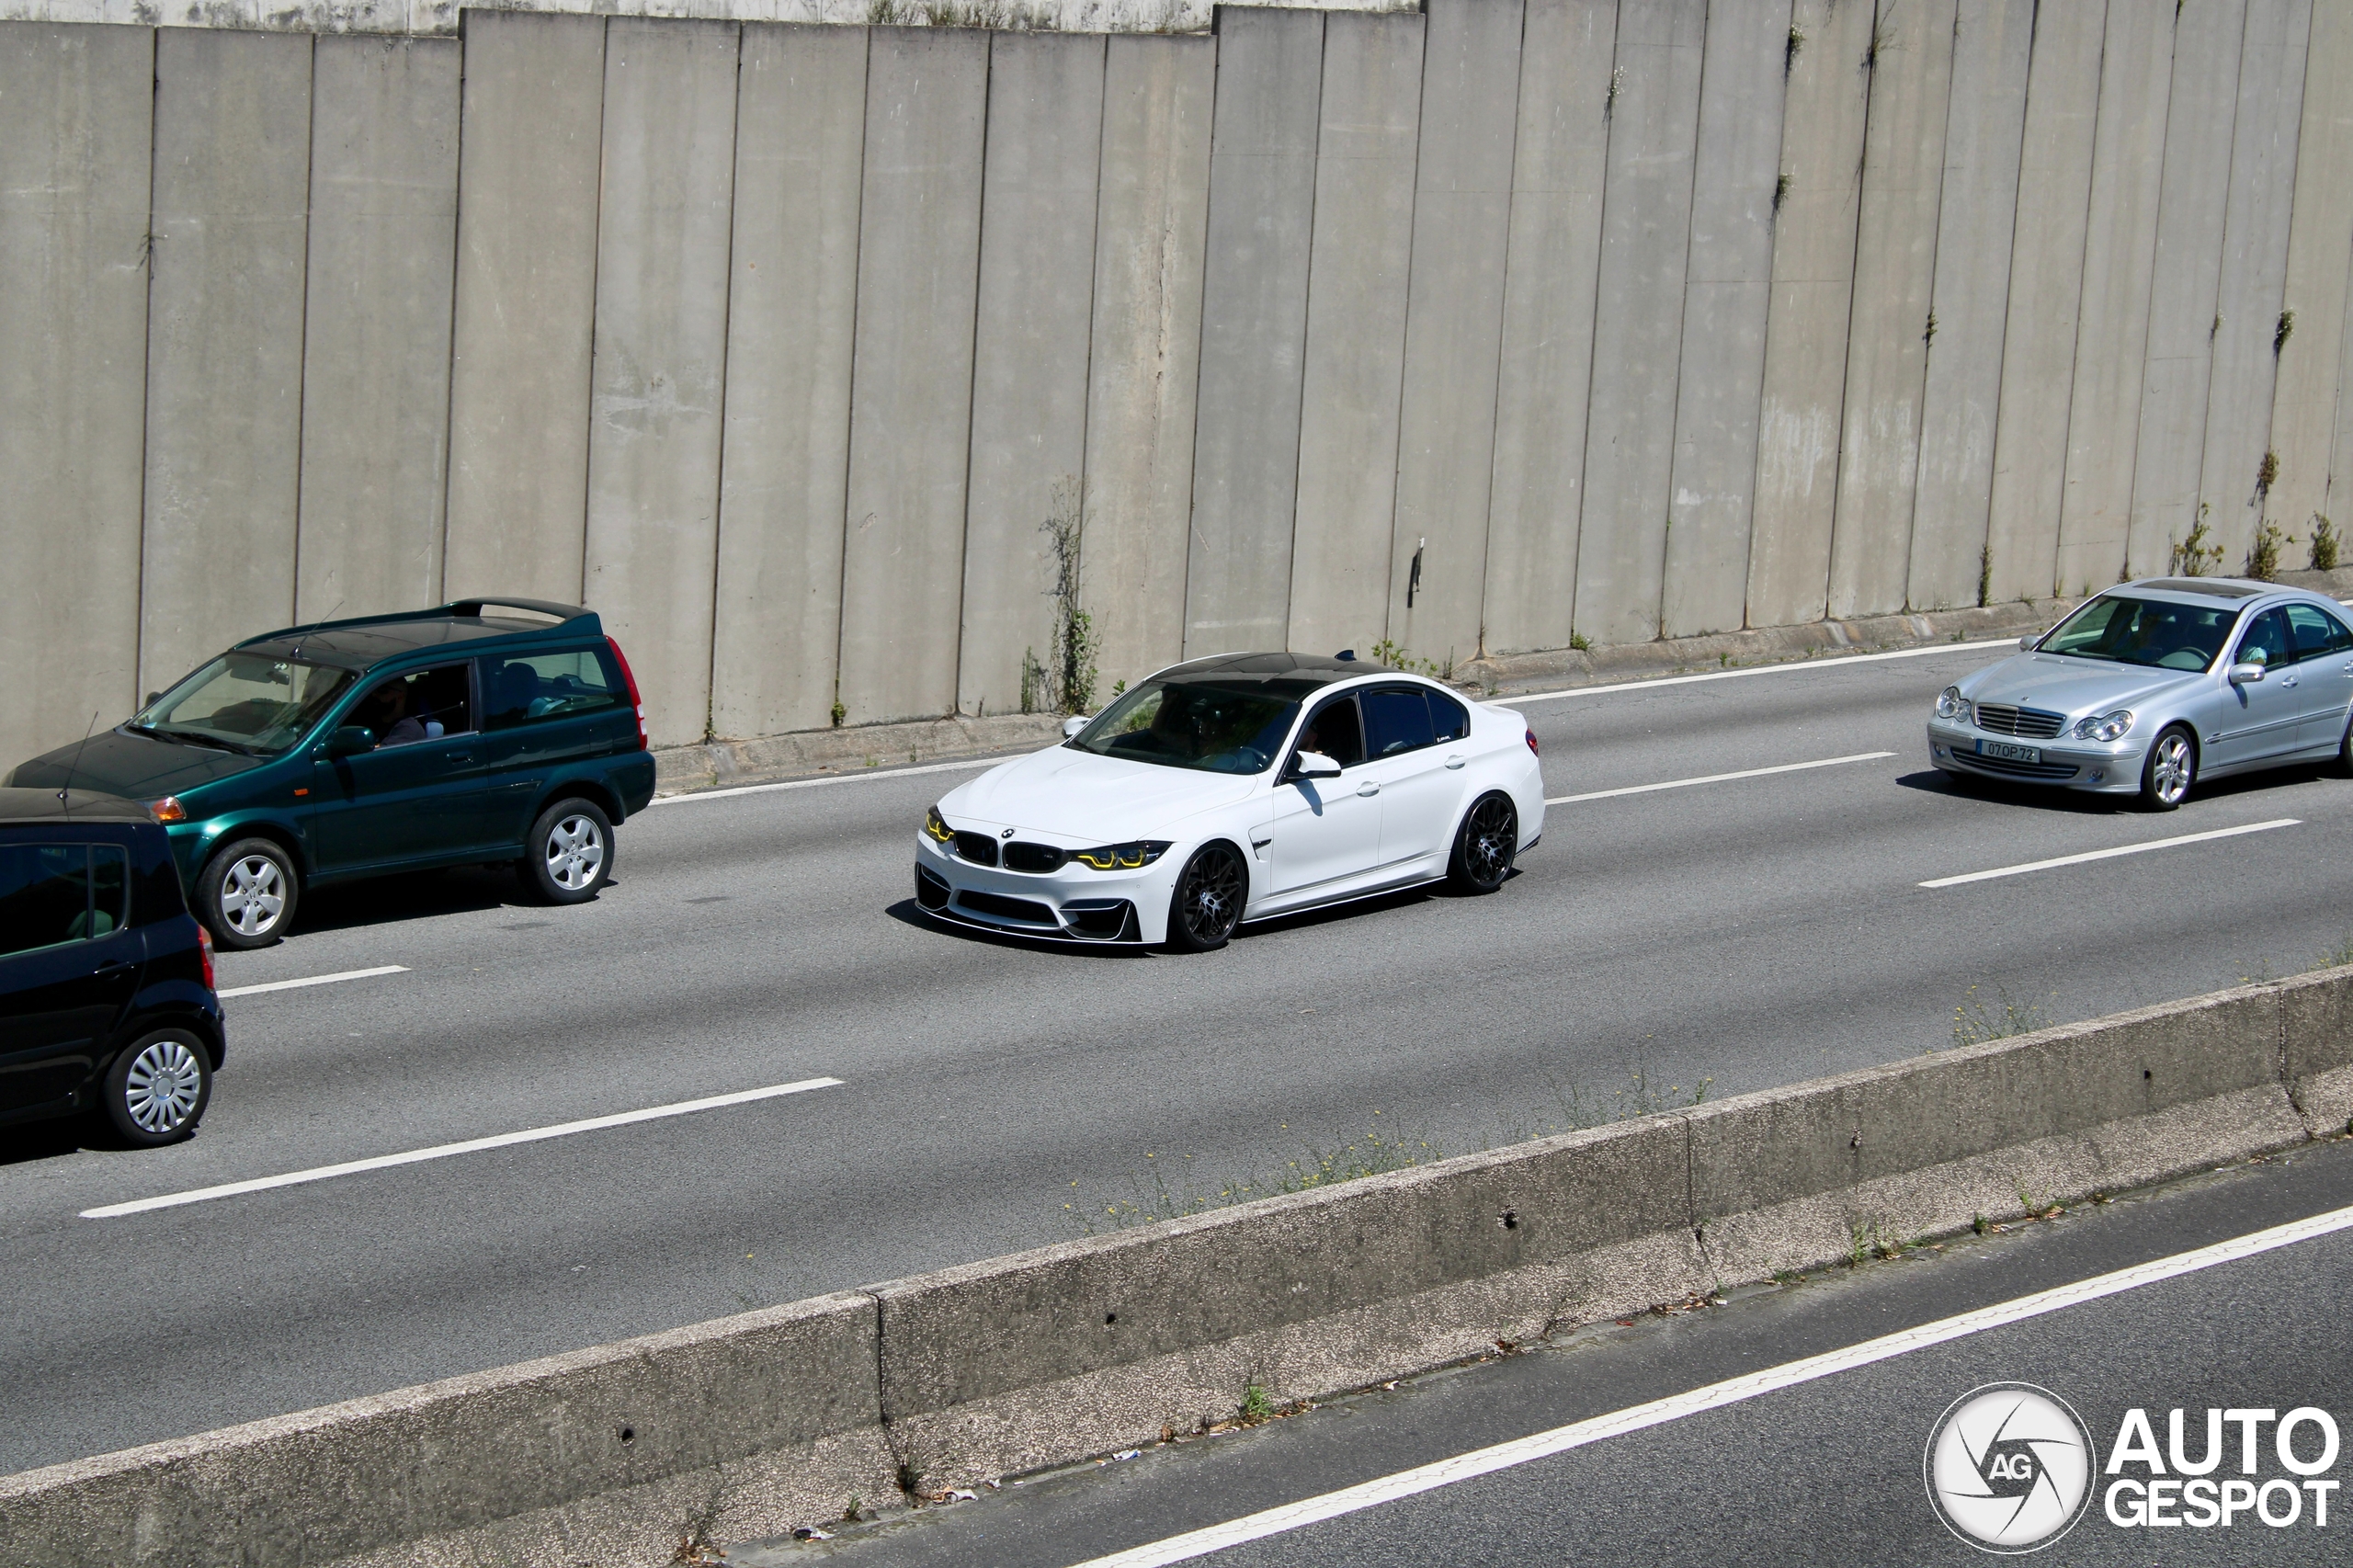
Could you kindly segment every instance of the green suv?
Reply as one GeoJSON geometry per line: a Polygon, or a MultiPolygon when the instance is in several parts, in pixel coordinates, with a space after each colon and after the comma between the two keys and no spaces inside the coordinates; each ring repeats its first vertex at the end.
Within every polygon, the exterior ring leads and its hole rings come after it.
{"type": "Polygon", "coordinates": [[[306,888],[401,871],[476,863],[514,862],[528,893],[551,903],[593,899],[613,869],[615,825],[651,801],[655,777],[636,684],[620,648],[587,609],[529,600],[463,600],[432,609],[291,627],[244,642],[149,700],[131,722],[17,767],[7,782],[18,788],[93,790],[142,801],[165,828],[192,906],[224,948],[267,946],[286,934],[306,888]],[[534,618],[485,615],[488,608],[534,618]]]}

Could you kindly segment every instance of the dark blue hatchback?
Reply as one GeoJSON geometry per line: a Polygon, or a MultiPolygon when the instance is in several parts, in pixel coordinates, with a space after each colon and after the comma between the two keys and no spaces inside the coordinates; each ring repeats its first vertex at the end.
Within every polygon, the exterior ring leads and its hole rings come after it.
{"type": "Polygon", "coordinates": [[[513,862],[529,893],[551,903],[593,899],[613,869],[616,826],[652,801],[655,774],[636,685],[620,648],[590,610],[539,601],[475,599],[425,610],[292,627],[245,641],[157,695],[128,723],[18,766],[8,781],[19,788],[95,790],[142,802],[165,829],[195,911],[222,947],[253,948],[277,941],[290,926],[305,888],[389,873],[463,864],[513,862]]]}

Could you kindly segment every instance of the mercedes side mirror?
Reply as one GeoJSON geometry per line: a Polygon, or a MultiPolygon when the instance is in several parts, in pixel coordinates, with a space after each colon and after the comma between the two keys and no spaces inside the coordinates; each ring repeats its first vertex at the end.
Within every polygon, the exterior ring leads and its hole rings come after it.
{"type": "Polygon", "coordinates": [[[373,731],[366,727],[347,725],[339,727],[331,733],[322,749],[326,758],[333,759],[369,752],[374,750],[378,740],[373,731]]]}
{"type": "Polygon", "coordinates": [[[2266,667],[2262,663],[2242,662],[2230,666],[2226,678],[2232,685],[2256,684],[2260,683],[2266,678],[2266,667]]]}
{"type": "Polygon", "coordinates": [[[2030,652],[2034,650],[2043,633],[2038,632],[2033,632],[2022,636],[2019,641],[2019,645],[2022,651],[2030,652]]]}
{"type": "Polygon", "coordinates": [[[1091,721],[1089,716],[1074,715],[1064,719],[1062,727],[1062,733],[1066,739],[1074,737],[1085,730],[1091,721]]]}
{"type": "Polygon", "coordinates": [[[1295,753],[1290,770],[1290,778],[1298,779],[1335,778],[1341,776],[1342,769],[1337,761],[1327,755],[1306,751],[1295,753]]]}

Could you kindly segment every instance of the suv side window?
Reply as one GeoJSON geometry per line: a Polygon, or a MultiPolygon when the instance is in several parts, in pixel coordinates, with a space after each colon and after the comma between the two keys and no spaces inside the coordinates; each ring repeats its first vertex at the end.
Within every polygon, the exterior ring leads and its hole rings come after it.
{"type": "Polygon", "coordinates": [[[485,730],[496,730],[616,708],[626,702],[626,690],[600,649],[585,648],[507,658],[491,656],[483,658],[485,730]]]}
{"type": "Polygon", "coordinates": [[[2286,613],[2294,636],[2296,656],[2299,661],[2353,649],[2353,632],[2334,616],[2316,606],[2298,603],[2286,607],[2286,613]]]}
{"type": "Polygon", "coordinates": [[[469,733],[473,730],[471,664],[463,662],[392,676],[375,685],[355,706],[344,722],[367,726],[377,733],[379,750],[469,733]]]}
{"type": "Polygon", "coordinates": [[[126,852],[115,846],[18,844],[0,846],[0,955],[26,952],[109,935],[122,926],[128,918],[128,870],[126,852]]]}
{"type": "Polygon", "coordinates": [[[1361,695],[1370,756],[1383,758],[1432,745],[1436,740],[1429,703],[1420,687],[1375,688],[1361,695]]]}

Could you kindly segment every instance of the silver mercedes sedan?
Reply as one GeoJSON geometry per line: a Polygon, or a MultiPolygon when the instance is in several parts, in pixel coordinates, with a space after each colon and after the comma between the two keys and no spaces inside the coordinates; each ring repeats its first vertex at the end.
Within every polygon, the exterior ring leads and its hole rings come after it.
{"type": "Polygon", "coordinates": [[[2172,811],[2199,779],[2332,756],[2353,767],[2347,709],[2353,709],[2353,634],[2344,606],[2324,596],[2247,579],[2160,578],[2126,583],[2093,597],[2049,632],[2021,639],[2022,652],[1972,674],[1940,692],[1927,731],[1933,762],[1953,776],[2034,782],[2094,792],[2137,794],[2151,811],[2172,811]]]}

